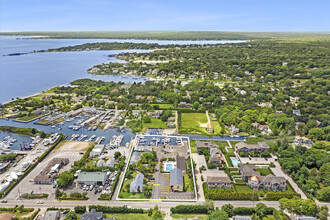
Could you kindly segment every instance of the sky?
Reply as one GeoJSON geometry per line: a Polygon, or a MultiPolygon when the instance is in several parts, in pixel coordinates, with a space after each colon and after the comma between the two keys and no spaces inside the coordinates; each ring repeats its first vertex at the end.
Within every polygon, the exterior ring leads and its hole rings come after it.
{"type": "Polygon", "coordinates": [[[196,30],[241,31],[330,31],[330,0],[197,0],[91,0],[0,0],[0,31],[84,31],[93,30],[98,31],[143,30],[196,30]]]}

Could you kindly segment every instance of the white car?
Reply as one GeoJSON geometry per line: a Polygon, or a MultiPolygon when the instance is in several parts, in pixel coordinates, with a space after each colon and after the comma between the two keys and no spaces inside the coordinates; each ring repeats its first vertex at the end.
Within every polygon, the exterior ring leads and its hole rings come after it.
{"type": "Polygon", "coordinates": [[[44,204],[44,202],[42,201],[37,201],[37,204],[44,204]]]}

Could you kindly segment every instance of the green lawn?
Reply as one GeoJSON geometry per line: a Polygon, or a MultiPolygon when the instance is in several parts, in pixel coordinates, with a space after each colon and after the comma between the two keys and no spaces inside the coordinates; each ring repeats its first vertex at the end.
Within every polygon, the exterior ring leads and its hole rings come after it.
{"type": "Polygon", "coordinates": [[[29,121],[34,119],[40,116],[32,114],[31,115],[27,115],[20,118],[18,118],[18,120],[25,121],[29,121]]]}
{"type": "Polygon", "coordinates": [[[189,177],[188,174],[184,174],[183,177],[184,181],[184,185],[186,189],[187,192],[192,192],[193,190],[193,185],[191,185],[192,182],[189,177]]]}
{"type": "Polygon", "coordinates": [[[173,104],[154,104],[151,106],[158,105],[160,109],[174,109],[174,108],[173,104]]]}
{"type": "Polygon", "coordinates": [[[253,192],[253,189],[246,185],[235,185],[236,191],[239,192],[253,192]]]}
{"type": "Polygon", "coordinates": [[[201,219],[199,220],[206,220],[208,216],[205,214],[206,215],[202,214],[173,214],[170,216],[174,219],[178,219],[185,218],[183,219],[189,218],[193,218],[197,216],[201,219]]]}
{"type": "Polygon", "coordinates": [[[236,184],[247,184],[241,179],[235,179],[236,184]]]}
{"type": "Polygon", "coordinates": [[[167,128],[167,122],[163,122],[161,119],[151,118],[151,123],[144,123],[143,121],[143,127],[146,128],[163,128],[163,129],[167,128]]]}
{"type": "Polygon", "coordinates": [[[180,133],[189,133],[204,134],[209,135],[211,134],[206,131],[205,127],[201,127],[201,123],[202,124],[206,126],[207,120],[206,114],[204,113],[182,113],[181,116],[181,122],[180,133]]]}
{"type": "Polygon", "coordinates": [[[145,195],[143,194],[145,193],[135,193],[135,194],[128,192],[120,192],[119,196],[120,198],[131,199],[146,199],[145,195]]]}
{"type": "Polygon", "coordinates": [[[212,134],[217,135],[221,135],[222,129],[218,121],[211,121],[211,125],[212,124],[214,129],[214,133],[212,134]]]}
{"type": "Polygon", "coordinates": [[[194,140],[190,139],[190,144],[191,152],[193,153],[197,153],[196,148],[196,140],[194,140]]]}
{"type": "Polygon", "coordinates": [[[127,220],[125,219],[134,220],[141,220],[141,219],[145,220],[149,220],[153,219],[146,214],[136,214],[130,213],[120,214],[114,213],[112,214],[106,214],[106,218],[116,217],[117,220],[127,220]]]}
{"type": "Polygon", "coordinates": [[[270,174],[274,174],[273,173],[269,168],[257,168],[256,171],[259,172],[260,172],[261,176],[266,176],[270,174]]]}

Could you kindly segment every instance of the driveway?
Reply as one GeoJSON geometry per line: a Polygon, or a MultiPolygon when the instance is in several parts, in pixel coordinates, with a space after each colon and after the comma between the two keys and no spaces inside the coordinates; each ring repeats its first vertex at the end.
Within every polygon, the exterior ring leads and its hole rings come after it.
{"type": "Polygon", "coordinates": [[[300,194],[302,199],[308,199],[304,192],[301,190],[291,177],[284,172],[281,167],[278,161],[275,161],[274,163],[276,167],[274,168],[270,168],[276,177],[277,176],[282,176],[287,180],[288,180],[291,185],[295,191],[299,194],[300,194]]]}
{"type": "Polygon", "coordinates": [[[206,163],[204,155],[200,155],[197,153],[192,153],[192,157],[195,162],[196,162],[197,166],[197,170],[199,170],[200,167],[205,166],[207,169],[207,163],[206,163]]]}

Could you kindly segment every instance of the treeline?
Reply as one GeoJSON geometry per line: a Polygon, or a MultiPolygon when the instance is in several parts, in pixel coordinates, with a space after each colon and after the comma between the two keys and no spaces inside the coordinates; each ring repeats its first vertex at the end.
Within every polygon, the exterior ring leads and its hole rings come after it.
{"type": "Polygon", "coordinates": [[[294,148],[290,146],[287,139],[283,137],[275,144],[271,146],[273,151],[280,157],[280,162],[281,166],[286,172],[290,174],[293,179],[305,192],[308,196],[311,194],[315,196],[320,200],[325,201],[330,201],[330,155],[328,152],[330,149],[330,145],[326,142],[319,142],[313,145],[312,148],[307,148],[299,145],[294,148]]]}
{"type": "Polygon", "coordinates": [[[89,210],[95,209],[97,211],[105,213],[144,213],[144,211],[143,209],[135,208],[129,208],[124,206],[120,207],[112,207],[96,205],[91,205],[90,207],[89,205],[89,210]]]}
{"type": "Polygon", "coordinates": [[[11,133],[13,133],[28,136],[37,136],[35,135],[39,134],[41,138],[44,138],[48,135],[45,132],[37,130],[38,129],[32,128],[24,128],[9,126],[0,126],[0,131],[11,133]]]}

